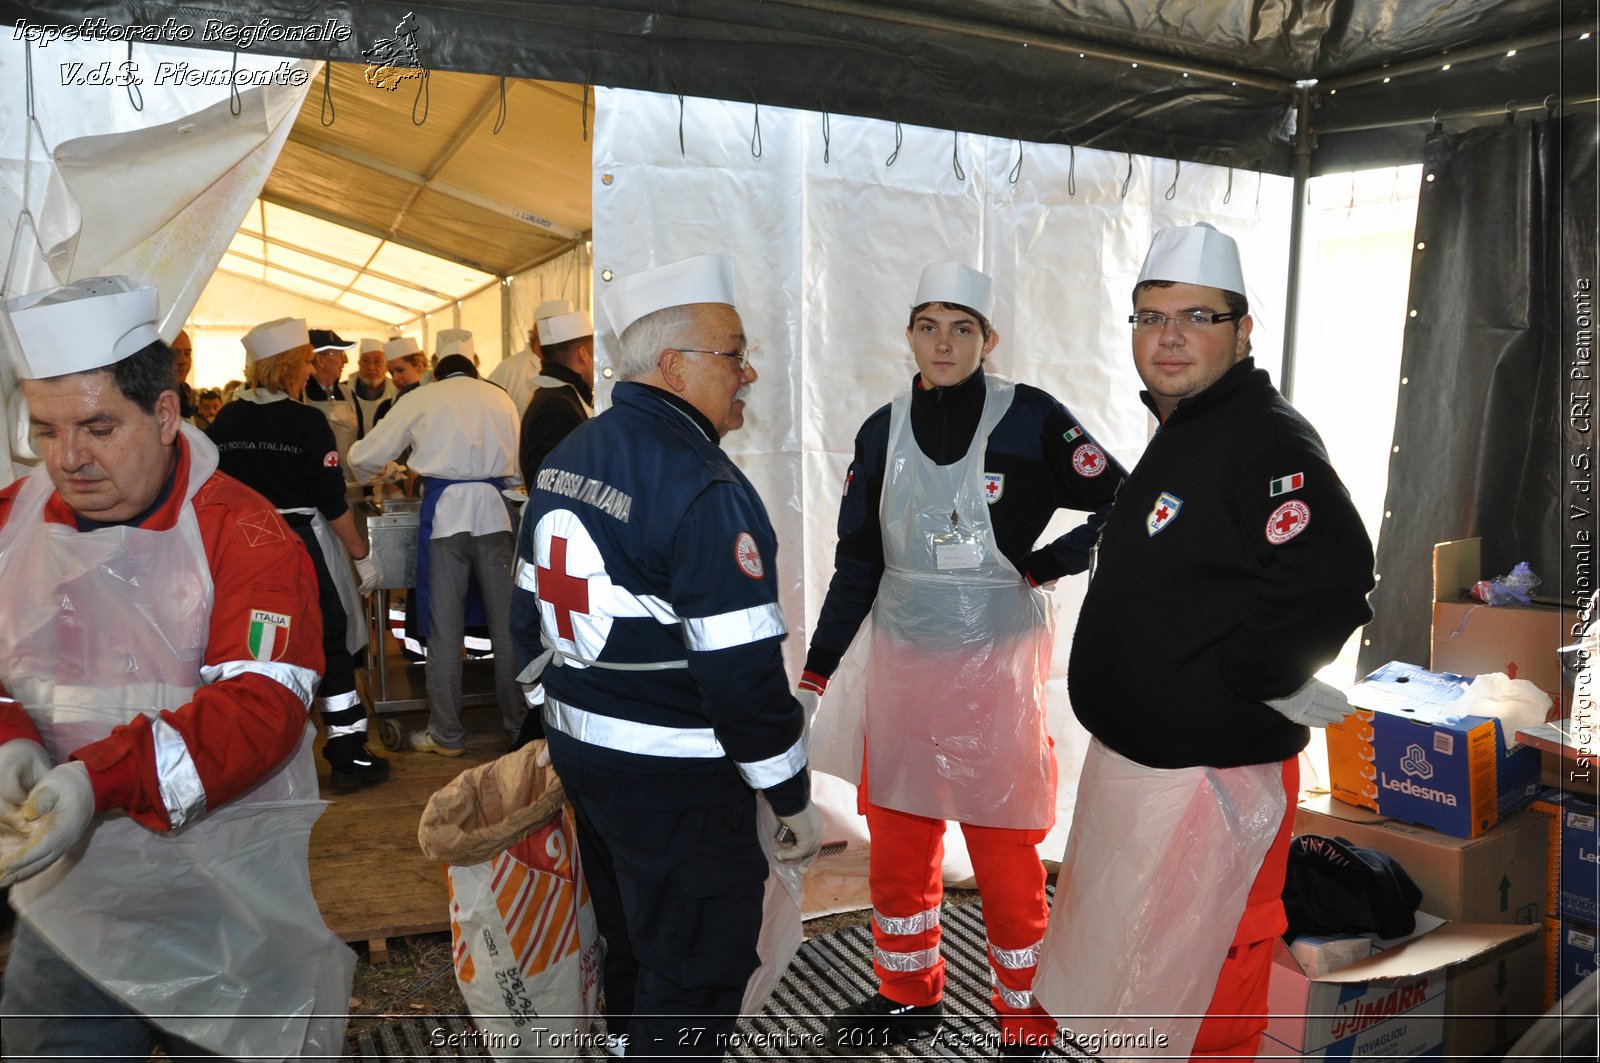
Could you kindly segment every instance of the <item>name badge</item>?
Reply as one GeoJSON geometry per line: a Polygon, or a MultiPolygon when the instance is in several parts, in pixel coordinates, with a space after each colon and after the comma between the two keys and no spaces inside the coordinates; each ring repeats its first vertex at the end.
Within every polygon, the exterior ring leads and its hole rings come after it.
{"type": "Polygon", "coordinates": [[[940,571],[970,569],[978,568],[982,565],[984,549],[982,544],[977,542],[939,543],[935,548],[935,558],[936,566],[940,571]]]}

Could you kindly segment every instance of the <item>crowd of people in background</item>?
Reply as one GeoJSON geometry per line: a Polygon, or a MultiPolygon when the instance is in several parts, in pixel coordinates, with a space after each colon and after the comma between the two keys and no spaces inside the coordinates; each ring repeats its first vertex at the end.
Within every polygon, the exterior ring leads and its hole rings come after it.
{"type": "Polygon", "coordinates": [[[309,708],[319,708],[329,787],[352,791],[387,780],[354,679],[368,632],[361,600],[383,582],[351,503],[391,488],[421,497],[414,628],[427,639],[428,725],[405,738],[410,752],[460,758],[462,638],[474,620],[488,627],[505,749],[536,740],[565,787],[604,954],[601,975],[611,1048],[630,1057],[723,1056],[760,954],[769,866],[806,865],[822,845],[822,815],[812,800],[808,721],[857,735],[857,800],[871,836],[872,991],[830,1018],[831,1046],[853,1056],[933,1034],[944,1020],[940,856],[947,822],[961,825],[984,901],[987,977],[1001,1059],[1049,1055],[1059,1015],[1167,1016],[1184,1055],[1253,1059],[1266,1022],[1271,943],[1285,928],[1282,892],[1300,749],[1350,705],[1314,674],[1369,615],[1372,548],[1315,432],[1254,365],[1243,271],[1234,241],[1204,223],[1158,232],[1132,291],[1132,358],[1159,429],[1131,472],[1049,393],[985,371],[999,340],[993,279],[956,261],[927,265],[915,287],[905,336],[917,373],[861,426],[841,493],[834,570],[797,690],[784,671],[776,534],[758,491],[722,449],[758,380],[728,258],[704,255],[613,279],[603,305],[620,350],[608,410],[594,415],[595,332],[588,315],[558,301],[540,306],[529,347],[481,380],[472,333],[441,330],[431,359],[411,336],[363,341],[348,377],[350,341],[298,318],[265,322],[244,335],[244,380],[194,392],[190,336],[158,340],[154,288],[102,277],[7,302],[40,469],[0,492],[0,815],[27,844],[0,843],[0,877],[22,916],[2,999],[8,1052],[138,1058],[152,1045],[281,1058],[325,1048],[349,983],[348,958],[317,918],[293,824],[252,848],[235,832],[239,813],[315,819],[309,708]],[[1057,776],[1044,698],[1054,634],[1049,587],[1094,565],[1068,672],[1073,710],[1092,736],[1053,908],[1037,848],[1055,819],[1057,776]],[[157,980],[135,972],[162,912],[186,905],[195,939],[157,980]],[[1216,873],[1171,896],[1161,854],[1174,824],[1195,851],[1227,855],[1216,873]],[[247,999],[250,1013],[299,1017],[242,1029],[139,1018],[204,1013],[247,999]],[[865,697],[826,692],[846,653],[865,652],[865,697]],[[303,957],[293,971],[247,954],[243,939],[303,957]],[[1087,515],[1058,539],[1037,542],[1058,508],[1087,515]],[[235,910],[275,920],[232,935],[235,910]],[[1136,815],[1147,793],[1180,795],[1136,815]],[[1153,603],[1169,622],[1147,639],[1153,603]],[[759,828],[763,799],[781,829],[759,828]]]}

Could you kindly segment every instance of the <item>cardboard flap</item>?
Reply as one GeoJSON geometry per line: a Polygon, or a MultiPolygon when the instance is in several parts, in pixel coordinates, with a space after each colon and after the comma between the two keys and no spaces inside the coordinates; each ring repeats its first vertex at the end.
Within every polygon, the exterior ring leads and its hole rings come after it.
{"type": "Polygon", "coordinates": [[[1465,596],[1481,576],[1481,538],[1471,538],[1435,544],[1433,563],[1433,602],[1457,600],[1465,596]]]}
{"type": "Polygon", "coordinates": [[[1348,984],[1382,980],[1412,978],[1440,968],[1488,958],[1491,954],[1508,949],[1513,943],[1531,938],[1540,928],[1532,925],[1465,923],[1446,923],[1433,930],[1384,952],[1317,979],[1320,984],[1348,984]]]}

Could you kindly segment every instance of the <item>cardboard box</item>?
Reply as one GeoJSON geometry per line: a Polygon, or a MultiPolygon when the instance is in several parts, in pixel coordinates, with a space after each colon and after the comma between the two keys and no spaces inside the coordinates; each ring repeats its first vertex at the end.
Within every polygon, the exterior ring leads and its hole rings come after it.
{"type": "Polygon", "coordinates": [[[1540,924],[1546,918],[1548,817],[1520,810],[1475,839],[1461,838],[1388,818],[1325,796],[1307,799],[1298,807],[1293,828],[1294,835],[1311,834],[1344,838],[1355,845],[1384,852],[1399,862],[1423,893],[1420,909],[1446,919],[1470,922],[1540,924]]]}
{"type": "Polygon", "coordinates": [[[1542,993],[1547,956],[1545,934],[1536,932],[1527,939],[1511,946],[1510,950],[1451,973],[1446,990],[1446,1015],[1443,1044],[1445,1057],[1466,1059],[1487,1056],[1521,1036],[1546,1009],[1542,993]]]}
{"type": "Polygon", "coordinates": [[[1572,920],[1591,926],[1600,925],[1600,807],[1582,795],[1548,789],[1541,792],[1529,811],[1547,816],[1547,890],[1544,912],[1548,917],[1572,920]]]}
{"type": "Polygon", "coordinates": [[[1330,786],[1336,798],[1405,822],[1422,824],[1458,837],[1477,837],[1502,818],[1532,802],[1539,788],[1541,767],[1537,752],[1520,747],[1508,753],[1502,740],[1499,720],[1454,714],[1450,705],[1459,698],[1467,681],[1460,675],[1430,672],[1412,665],[1391,661],[1346,692],[1357,711],[1326,730],[1330,786]]]}
{"type": "Polygon", "coordinates": [[[1563,611],[1555,606],[1518,604],[1490,607],[1467,596],[1475,582],[1497,574],[1481,572],[1481,539],[1475,538],[1435,544],[1431,668],[1437,672],[1449,672],[1469,677],[1496,672],[1531,681],[1550,696],[1558,711],[1562,705],[1563,679],[1557,649],[1571,641],[1563,625],[1563,611]]]}
{"type": "Polygon", "coordinates": [[[1314,980],[1306,976],[1283,943],[1278,941],[1269,984],[1269,1025],[1263,1038],[1259,1058],[1414,1058],[1439,1054],[1443,1051],[1447,985],[1451,974],[1502,955],[1523,941],[1538,937],[1538,927],[1463,923],[1436,923],[1434,927],[1364,960],[1314,980]]]}
{"type": "Polygon", "coordinates": [[[1574,921],[1553,919],[1545,925],[1549,958],[1545,981],[1545,1007],[1549,1008],[1600,966],[1600,939],[1595,928],[1574,921]]]}
{"type": "MultiPolygon", "coordinates": [[[[1477,838],[1464,839],[1384,817],[1325,796],[1305,800],[1297,810],[1293,833],[1341,837],[1355,845],[1384,852],[1399,862],[1422,892],[1421,910],[1450,919],[1482,923],[1543,924],[1547,896],[1547,840],[1550,817],[1527,810],[1514,813],[1477,838]]],[[[1546,943],[1538,934],[1478,966],[1452,973],[1446,994],[1443,1048],[1447,1058],[1481,1055],[1518,1037],[1544,1009],[1546,943]]]]}

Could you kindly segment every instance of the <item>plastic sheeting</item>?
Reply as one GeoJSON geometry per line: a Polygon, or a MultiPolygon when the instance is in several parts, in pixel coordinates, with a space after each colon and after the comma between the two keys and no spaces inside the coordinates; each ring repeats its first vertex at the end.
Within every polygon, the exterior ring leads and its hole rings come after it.
{"type": "MultiPolygon", "coordinates": [[[[243,89],[231,98],[228,86],[157,85],[162,63],[186,63],[194,69],[273,71],[281,65],[311,74],[317,64],[243,55],[127,44],[57,42],[46,48],[28,47],[13,34],[0,35],[0,235],[6,257],[0,299],[85,277],[124,272],[160,288],[161,334],[170,340],[182,325],[278,155],[308,88],[278,85],[243,89]],[[113,83],[92,84],[101,73],[113,83]],[[143,78],[141,86],[115,82],[143,78]]],[[[10,358],[0,355],[0,415],[8,440],[19,430],[10,358]]],[[[0,482],[9,482],[9,468],[0,473],[0,482]]]]}
{"type": "Polygon", "coordinates": [[[1386,510],[1377,560],[1381,580],[1370,598],[1377,618],[1368,626],[1359,661],[1362,674],[1390,660],[1428,661],[1433,543],[1481,535],[1485,578],[1525,561],[1545,579],[1545,593],[1575,598],[1596,588],[1595,430],[1593,336],[1596,236],[1597,125],[1591,117],[1430,136],[1419,205],[1386,510]],[[1440,446],[1462,437],[1476,444],[1440,446]]]}
{"type": "MultiPolygon", "coordinates": [[[[809,633],[831,577],[838,500],[855,433],[866,417],[909,383],[915,368],[905,340],[906,317],[919,272],[927,262],[960,258],[996,280],[995,324],[1001,337],[990,363],[997,372],[1051,391],[1130,468],[1148,439],[1152,421],[1139,401],[1126,321],[1134,280],[1154,229],[1207,219],[1239,240],[1257,328],[1253,337],[1259,362],[1277,369],[1287,257],[1290,181],[1217,168],[902,127],[890,123],[768,108],[747,105],[688,99],[681,105],[676,97],[602,88],[597,97],[594,204],[595,302],[602,303],[607,278],[709,251],[729,255],[758,374],[742,428],[723,444],[762,494],[778,535],[781,599],[791,633],[784,650],[791,677],[800,675],[809,633]]],[[[1066,698],[1065,667],[1084,577],[1062,579],[1054,593],[1058,638],[1047,696],[1060,776],[1057,825],[1040,849],[1053,861],[1063,851],[1085,740],[1066,698]]],[[[610,398],[605,371],[616,362],[616,338],[604,327],[598,337],[599,405],[610,398]]],[[[857,819],[849,788],[829,786],[828,822],[857,819]]],[[[967,877],[957,830],[947,840],[952,881],[967,877]]],[[[1058,535],[1082,516],[1060,513],[1045,536],[1058,535]]],[[[1128,668],[1140,667],[1137,648],[1130,646],[1128,668]]]]}

